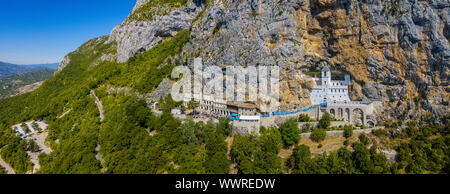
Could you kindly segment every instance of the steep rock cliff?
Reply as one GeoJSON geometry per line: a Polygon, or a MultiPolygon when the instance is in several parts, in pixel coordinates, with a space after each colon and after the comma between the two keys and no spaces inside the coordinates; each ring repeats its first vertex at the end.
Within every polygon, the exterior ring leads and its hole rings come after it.
{"type": "Polygon", "coordinates": [[[116,60],[122,63],[135,54],[149,49],[183,29],[192,28],[191,37],[178,58],[186,64],[192,65],[194,57],[202,57],[205,64],[216,65],[276,65],[281,67],[281,102],[284,107],[291,107],[296,104],[309,105],[309,93],[314,85],[307,73],[311,71],[317,71],[324,65],[329,65],[335,75],[350,74],[353,80],[351,87],[351,95],[354,100],[382,100],[386,111],[378,116],[386,118],[396,118],[405,114],[420,118],[434,116],[441,117],[448,114],[449,89],[448,84],[450,51],[449,42],[449,19],[450,0],[444,0],[314,0],[203,0],[174,1],[174,3],[160,3],[167,1],[138,0],[133,11],[123,24],[113,29],[108,42],[116,41],[117,45],[116,60]]]}

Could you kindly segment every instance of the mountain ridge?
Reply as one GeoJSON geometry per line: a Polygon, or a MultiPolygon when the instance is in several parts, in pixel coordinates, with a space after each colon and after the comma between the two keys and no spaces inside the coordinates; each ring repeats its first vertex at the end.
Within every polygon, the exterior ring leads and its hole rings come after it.
{"type": "MultiPolygon", "coordinates": [[[[55,74],[34,91],[0,101],[0,143],[2,159],[11,164],[15,171],[23,173],[33,169],[26,152],[27,142],[16,136],[10,126],[31,120],[44,120],[49,123],[47,142],[53,150],[50,154],[43,153],[39,155],[40,173],[59,174],[95,174],[103,172],[119,174],[166,173],[196,174],[215,173],[272,174],[287,173],[447,173],[450,165],[448,155],[448,86],[448,41],[442,29],[449,25],[443,10],[450,6],[444,1],[403,1],[398,4],[383,4],[388,1],[358,0],[290,0],[278,1],[180,0],[181,4],[173,4],[167,0],[138,0],[136,8],[122,24],[113,29],[111,35],[91,39],[65,57],[55,74]],[[193,57],[202,57],[206,65],[278,65],[284,69],[281,75],[283,108],[297,105],[309,107],[309,94],[314,85],[306,75],[328,64],[332,70],[350,74],[354,80],[351,94],[354,99],[373,99],[381,97],[386,107],[376,121],[387,128],[357,137],[351,135],[353,126],[343,127],[350,139],[342,140],[345,145],[337,151],[312,157],[309,146],[298,144],[299,134],[313,129],[299,129],[295,118],[276,128],[261,128],[261,134],[244,136],[232,133],[231,126],[226,118],[218,119],[217,124],[212,121],[196,123],[190,116],[183,121],[173,116],[170,111],[181,104],[168,96],[173,80],[169,79],[172,68],[180,65],[191,67],[193,57]],[[396,163],[390,165],[383,154],[383,150],[396,150],[399,155],[396,163]],[[158,101],[162,115],[153,114],[147,103],[158,101]],[[97,154],[101,154],[102,161],[98,160],[97,154]],[[416,45],[412,53],[410,45],[416,45]],[[188,16],[175,22],[181,16],[188,16]],[[101,111],[95,103],[101,104],[101,111]],[[436,100],[441,94],[442,100],[436,100]]],[[[322,147],[320,140],[325,129],[312,131],[314,139],[299,139],[314,149],[322,147]]],[[[323,124],[331,120],[323,117],[323,124]]]]}
{"type": "MultiPolygon", "coordinates": [[[[399,119],[394,115],[401,115],[404,111],[411,118],[423,118],[433,116],[441,118],[450,113],[447,108],[450,97],[448,84],[450,55],[449,34],[445,31],[450,25],[447,9],[450,3],[442,0],[422,1],[407,1],[347,0],[343,1],[329,0],[290,0],[279,2],[275,0],[242,2],[235,3],[228,1],[213,0],[209,1],[195,0],[178,2],[138,0],[129,17],[111,31],[107,43],[115,42],[116,54],[105,54],[101,57],[102,61],[126,62],[131,57],[154,47],[184,29],[190,28],[192,32],[190,40],[184,47],[180,55],[160,66],[176,61],[180,64],[186,64],[192,69],[193,57],[202,57],[205,64],[212,64],[240,66],[255,65],[277,65],[282,68],[280,84],[282,108],[291,108],[296,105],[306,106],[310,105],[309,94],[314,86],[311,78],[307,76],[309,72],[319,71],[324,65],[328,65],[335,71],[349,73],[353,80],[350,87],[352,100],[383,100],[385,111],[376,119],[399,119]]],[[[165,80],[160,87],[166,89],[171,87],[170,81],[165,80]]],[[[158,90],[153,93],[168,95],[165,91],[158,90]]],[[[152,95],[156,101],[161,95],[152,95]]],[[[71,59],[65,59],[62,64],[71,59]]],[[[242,85],[243,80],[237,80],[242,85]]]]}
{"type": "Polygon", "coordinates": [[[60,63],[37,64],[25,65],[21,65],[4,62],[0,61],[0,78],[8,76],[11,76],[25,73],[44,69],[49,69],[56,70],[60,63]]]}

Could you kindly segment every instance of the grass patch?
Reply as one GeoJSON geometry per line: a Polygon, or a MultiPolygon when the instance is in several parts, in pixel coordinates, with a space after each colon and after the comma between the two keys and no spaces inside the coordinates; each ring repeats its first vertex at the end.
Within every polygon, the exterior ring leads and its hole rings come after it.
{"type": "Polygon", "coordinates": [[[186,6],[188,0],[151,0],[151,1],[132,12],[127,19],[127,21],[149,21],[153,20],[154,16],[159,16],[166,15],[175,8],[186,6]]]}

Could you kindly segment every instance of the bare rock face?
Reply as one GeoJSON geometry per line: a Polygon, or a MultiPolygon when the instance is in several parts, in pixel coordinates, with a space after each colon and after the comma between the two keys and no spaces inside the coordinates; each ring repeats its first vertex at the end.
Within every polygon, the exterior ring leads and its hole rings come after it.
{"type": "Polygon", "coordinates": [[[70,58],[67,54],[63,59],[58,66],[57,71],[55,71],[55,74],[59,72],[67,66],[70,62],[70,58]]]}
{"type": "Polygon", "coordinates": [[[176,34],[177,32],[190,27],[192,21],[202,9],[201,4],[200,5],[190,1],[189,2],[186,7],[172,7],[165,5],[159,5],[152,8],[155,13],[149,21],[145,14],[140,13],[139,9],[141,8],[151,1],[147,0],[139,0],[133,9],[133,11],[127,20],[125,20],[123,24],[115,27],[112,31],[107,43],[115,41],[117,42],[117,53],[118,55],[117,62],[125,62],[131,57],[139,53],[149,49],[162,42],[164,38],[170,37],[176,34]],[[171,11],[168,13],[165,11],[171,11]]]}
{"type": "Polygon", "coordinates": [[[354,81],[352,96],[357,100],[382,100],[387,111],[386,117],[399,110],[419,108],[440,116],[448,114],[448,85],[450,53],[448,38],[450,4],[448,0],[432,0],[428,1],[416,0],[393,2],[374,0],[355,1],[351,0],[287,0],[283,1],[269,0],[261,1],[255,0],[238,2],[215,0],[208,5],[203,16],[193,24],[190,43],[186,44],[182,54],[185,60],[195,57],[202,57],[205,64],[242,66],[275,65],[282,67],[280,95],[282,105],[288,107],[294,104],[309,105],[310,86],[305,88],[311,80],[304,73],[308,71],[316,71],[325,64],[331,66],[332,71],[337,70],[349,73],[354,81]],[[409,103],[420,95],[424,97],[420,103],[409,103]],[[399,99],[406,103],[393,103],[399,99]]]}
{"type": "MultiPolygon", "coordinates": [[[[430,113],[437,117],[441,117],[449,113],[448,105],[449,97],[449,74],[450,48],[449,44],[450,10],[450,0],[424,0],[392,1],[370,0],[254,0],[239,1],[219,0],[204,1],[200,0],[188,0],[186,4],[154,4],[158,1],[138,0],[131,14],[121,25],[114,28],[106,43],[116,42],[117,54],[102,56],[102,60],[116,59],[117,62],[126,62],[130,57],[153,47],[181,30],[191,28],[191,36],[179,56],[173,57],[182,64],[193,65],[192,61],[196,57],[202,57],[204,65],[231,66],[277,66],[281,67],[280,78],[280,97],[282,108],[297,105],[305,106],[310,105],[309,95],[314,84],[307,72],[320,70],[321,66],[328,65],[334,71],[349,73],[353,80],[351,97],[356,100],[382,100],[385,110],[383,117],[393,117],[405,111],[411,115],[419,117],[430,113]]],[[[163,90],[169,91],[171,83],[165,80],[154,93],[155,98],[165,94],[163,90]]],[[[61,70],[70,59],[65,59],[60,66],[61,70]]],[[[243,84],[244,80],[238,80],[239,84],[243,84]]]]}

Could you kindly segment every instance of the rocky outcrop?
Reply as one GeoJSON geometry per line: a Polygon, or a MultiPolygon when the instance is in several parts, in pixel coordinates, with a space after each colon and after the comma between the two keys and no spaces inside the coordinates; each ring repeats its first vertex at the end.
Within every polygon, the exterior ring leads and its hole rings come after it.
{"type": "MultiPolygon", "coordinates": [[[[449,16],[450,2],[446,0],[419,0],[397,1],[367,0],[251,0],[246,1],[210,0],[207,4],[201,0],[189,0],[184,4],[156,3],[160,1],[138,0],[132,13],[121,25],[114,28],[106,43],[116,42],[117,54],[101,56],[101,60],[115,60],[123,63],[136,54],[151,48],[183,29],[191,28],[191,37],[175,60],[192,66],[194,57],[201,57],[205,65],[225,65],[242,66],[275,65],[281,67],[280,84],[280,98],[282,107],[291,107],[295,105],[307,106],[311,103],[309,96],[311,88],[315,86],[307,72],[316,71],[327,64],[336,75],[348,73],[352,78],[351,94],[352,99],[365,101],[382,100],[385,110],[380,118],[396,117],[406,111],[411,118],[432,114],[438,118],[448,114],[449,88],[448,84],[450,55],[449,36],[449,16]]],[[[159,97],[169,90],[171,83],[165,80],[151,96],[159,97]]],[[[61,70],[70,58],[65,60],[60,64],[61,70]]]]}
{"type": "Polygon", "coordinates": [[[94,38],[88,41],[82,45],[76,50],[66,55],[63,60],[62,60],[58,66],[57,71],[55,71],[55,75],[56,74],[60,72],[68,65],[69,65],[72,60],[72,57],[77,56],[89,54],[94,55],[101,54],[103,54],[95,58],[95,60],[91,63],[96,66],[99,62],[104,61],[110,61],[116,58],[115,46],[116,46],[115,42],[107,42],[108,38],[108,36],[101,36],[103,37],[94,38]],[[103,49],[103,51],[99,51],[99,46],[104,44],[108,44],[109,48],[107,49],[103,49]]]}
{"type": "Polygon", "coordinates": [[[316,71],[325,64],[331,66],[332,70],[351,74],[354,84],[352,95],[357,100],[383,100],[386,109],[384,117],[389,117],[407,109],[426,110],[417,112],[416,116],[420,117],[427,112],[440,116],[448,114],[449,89],[448,84],[450,49],[448,42],[449,12],[449,0],[437,0],[425,1],[419,0],[397,1],[363,0],[358,1],[348,0],[291,0],[279,1],[275,0],[229,1],[214,0],[208,5],[204,15],[193,24],[190,43],[185,46],[182,56],[192,65],[192,57],[202,57],[205,64],[243,66],[256,65],[279,65],[283,70],[281,74],[281,102],[283,106],[291,106],[295,104],[308,105],[310,88],[304,87],[311,80],[304,74],[309,71],[316,71]],[[414,104],[412,99],[418,99],[419,94],[422,99],[414,104]]]}
{"type": "Polygon", "coordinates": [[[55,71],[55,74],[61,71],[70,63],[70,59],[69,55],[66,55],[63,59],[58,66],[57,71],[55,71]]]}
{"type": "MultiPolygon", "coordinates": [[[[202,9],[201,4],[195,3],[190,0],[186,7],[175,8],[163,5],[159,5],[156,8],[164,10],[171,10],[167,15],[153,15],[150,21],[138,18],[143,16],[130,17],[121,24],[113,29],[107,43],[113,42],[113,41],[117,42],[117,56],[118,54],[117,62],[125,62],[131,57],[141,52],[145,51],[162,42],[166,38],[174,36],[178,32],[191,26],[191,22],[202,9]]],[[[133,14],[143,6],[151,1],[147,0],[139,0],[133,9],[133,14]]],[[[163,12],[160,14],[164,14],[167,12],[163,12]]]]}

